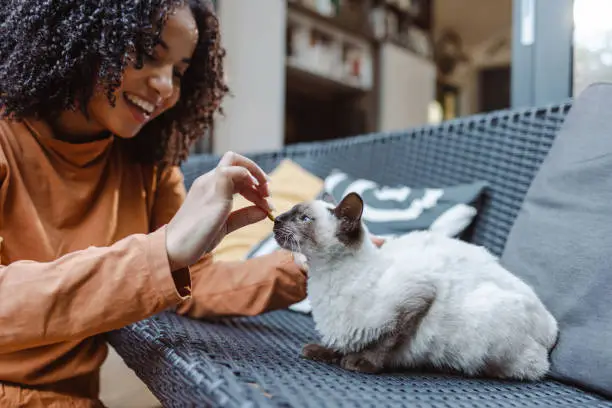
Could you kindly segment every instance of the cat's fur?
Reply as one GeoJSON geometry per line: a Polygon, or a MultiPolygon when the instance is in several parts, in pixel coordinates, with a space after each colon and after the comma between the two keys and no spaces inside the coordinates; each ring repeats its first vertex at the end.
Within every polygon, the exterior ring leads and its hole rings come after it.
{"type": "Polygon", "coordinates": [[[425,231],[414,232],[385,244],[379,249],[369,240],[367,231],[361,220],[363,202],[357,194],[350,193],[337,207],[320,200],[300,204],[277,218],[274,226],[275,238],[281,247],[303,254],[309,265],[308,294],[316,327],[322,338],[322,344],[309,344],[304,347],[302,355],[310,359],[339,364],[347,370],[373,373],[404,368],[431,368],[470,375],[525,380],[541,379],[549,370],[549,352],[556,342],[558,329],[556,321],[529,286],[501,266],[496,258],[482,247],[425,231]]]}

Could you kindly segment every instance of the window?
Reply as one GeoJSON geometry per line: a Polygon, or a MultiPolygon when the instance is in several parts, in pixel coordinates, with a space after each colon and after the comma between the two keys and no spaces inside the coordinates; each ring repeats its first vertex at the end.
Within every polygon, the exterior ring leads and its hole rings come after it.
{"type": "Polygon", "coordinates": [[[574,0],[573,14],[574,20],[574,30],[573,39],[574,43],[573,56],[573,95],[577,95],[590,84],[601,81],[612,81],[612,24],[609,19],[612,14],[612,0],[574,0]]]}

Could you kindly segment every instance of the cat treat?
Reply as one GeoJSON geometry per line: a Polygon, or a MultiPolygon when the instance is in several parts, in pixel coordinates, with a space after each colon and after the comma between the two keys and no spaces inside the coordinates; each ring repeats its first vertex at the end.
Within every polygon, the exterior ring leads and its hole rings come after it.
{"type": "Polygon", "coordinates": [[[301,357],[329,364],[336,364],[348,370],[367,373],[378,373],[398,370],[431,368],[465,375],[522,380],[540,380],[547,374],[549,369],[549,354],[558,336],[558,324],[531,287],[500,265],[497,258],[482,247],[429,231],[416,231],[389,241],[379,249],[372,241],[363,220],[367,217],[361,197],[351,192],[337,205],[318,200],[299,204],[275,218],[274,236],[280,246],[304,257],[308,265],[308,295],[316,328],[320,336],[320,343],[304,345],[301,357]]]}
{"type": "Polygon", "coordinates": [[[273,222],[275,221],[275,218],[271,211],[267,211],[261,207],[259,207],[261,210],[265,212],[268,219],[273,222]]]}

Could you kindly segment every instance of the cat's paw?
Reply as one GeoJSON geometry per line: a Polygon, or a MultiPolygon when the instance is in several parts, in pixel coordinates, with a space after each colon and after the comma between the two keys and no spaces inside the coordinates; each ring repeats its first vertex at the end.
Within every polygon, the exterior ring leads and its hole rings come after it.
{"type": "Polygon", "coordinates": [[[301,354],[302,358],[325,363],[330,364],[339,364],[342,357],[341,354],[333,350],[318,344],[308,344],[303,347],[301,354]]]}
{"type": "Polygon", "coordinates": [[[307,262],[307,257],[302,254],[297,252],[293,252],[293,257],[294,261],[305,273],[309,273],[309,268],[307,262]]]}
{"type": "Polygon", "coordinates": [[[355,353],[353,354],[349,354],[343,357],[340,364],[342,368],[351,371],[363,373],[373,374],[378,373],[382,371],[382,367],[375,364],[367,358],[365,354],[359,353],[355,353]]]}

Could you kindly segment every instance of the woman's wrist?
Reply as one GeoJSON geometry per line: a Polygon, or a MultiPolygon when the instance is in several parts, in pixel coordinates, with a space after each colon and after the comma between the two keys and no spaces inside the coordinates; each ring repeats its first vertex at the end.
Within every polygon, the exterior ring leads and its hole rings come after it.
{"type": "Polygon", "coordinates": [[[172,269],[171,272],[174,283],[177,291],[181,297],[187,297],[191,296],[191,273],[189,267],[184,267],[177,269],[172,269]]]}

